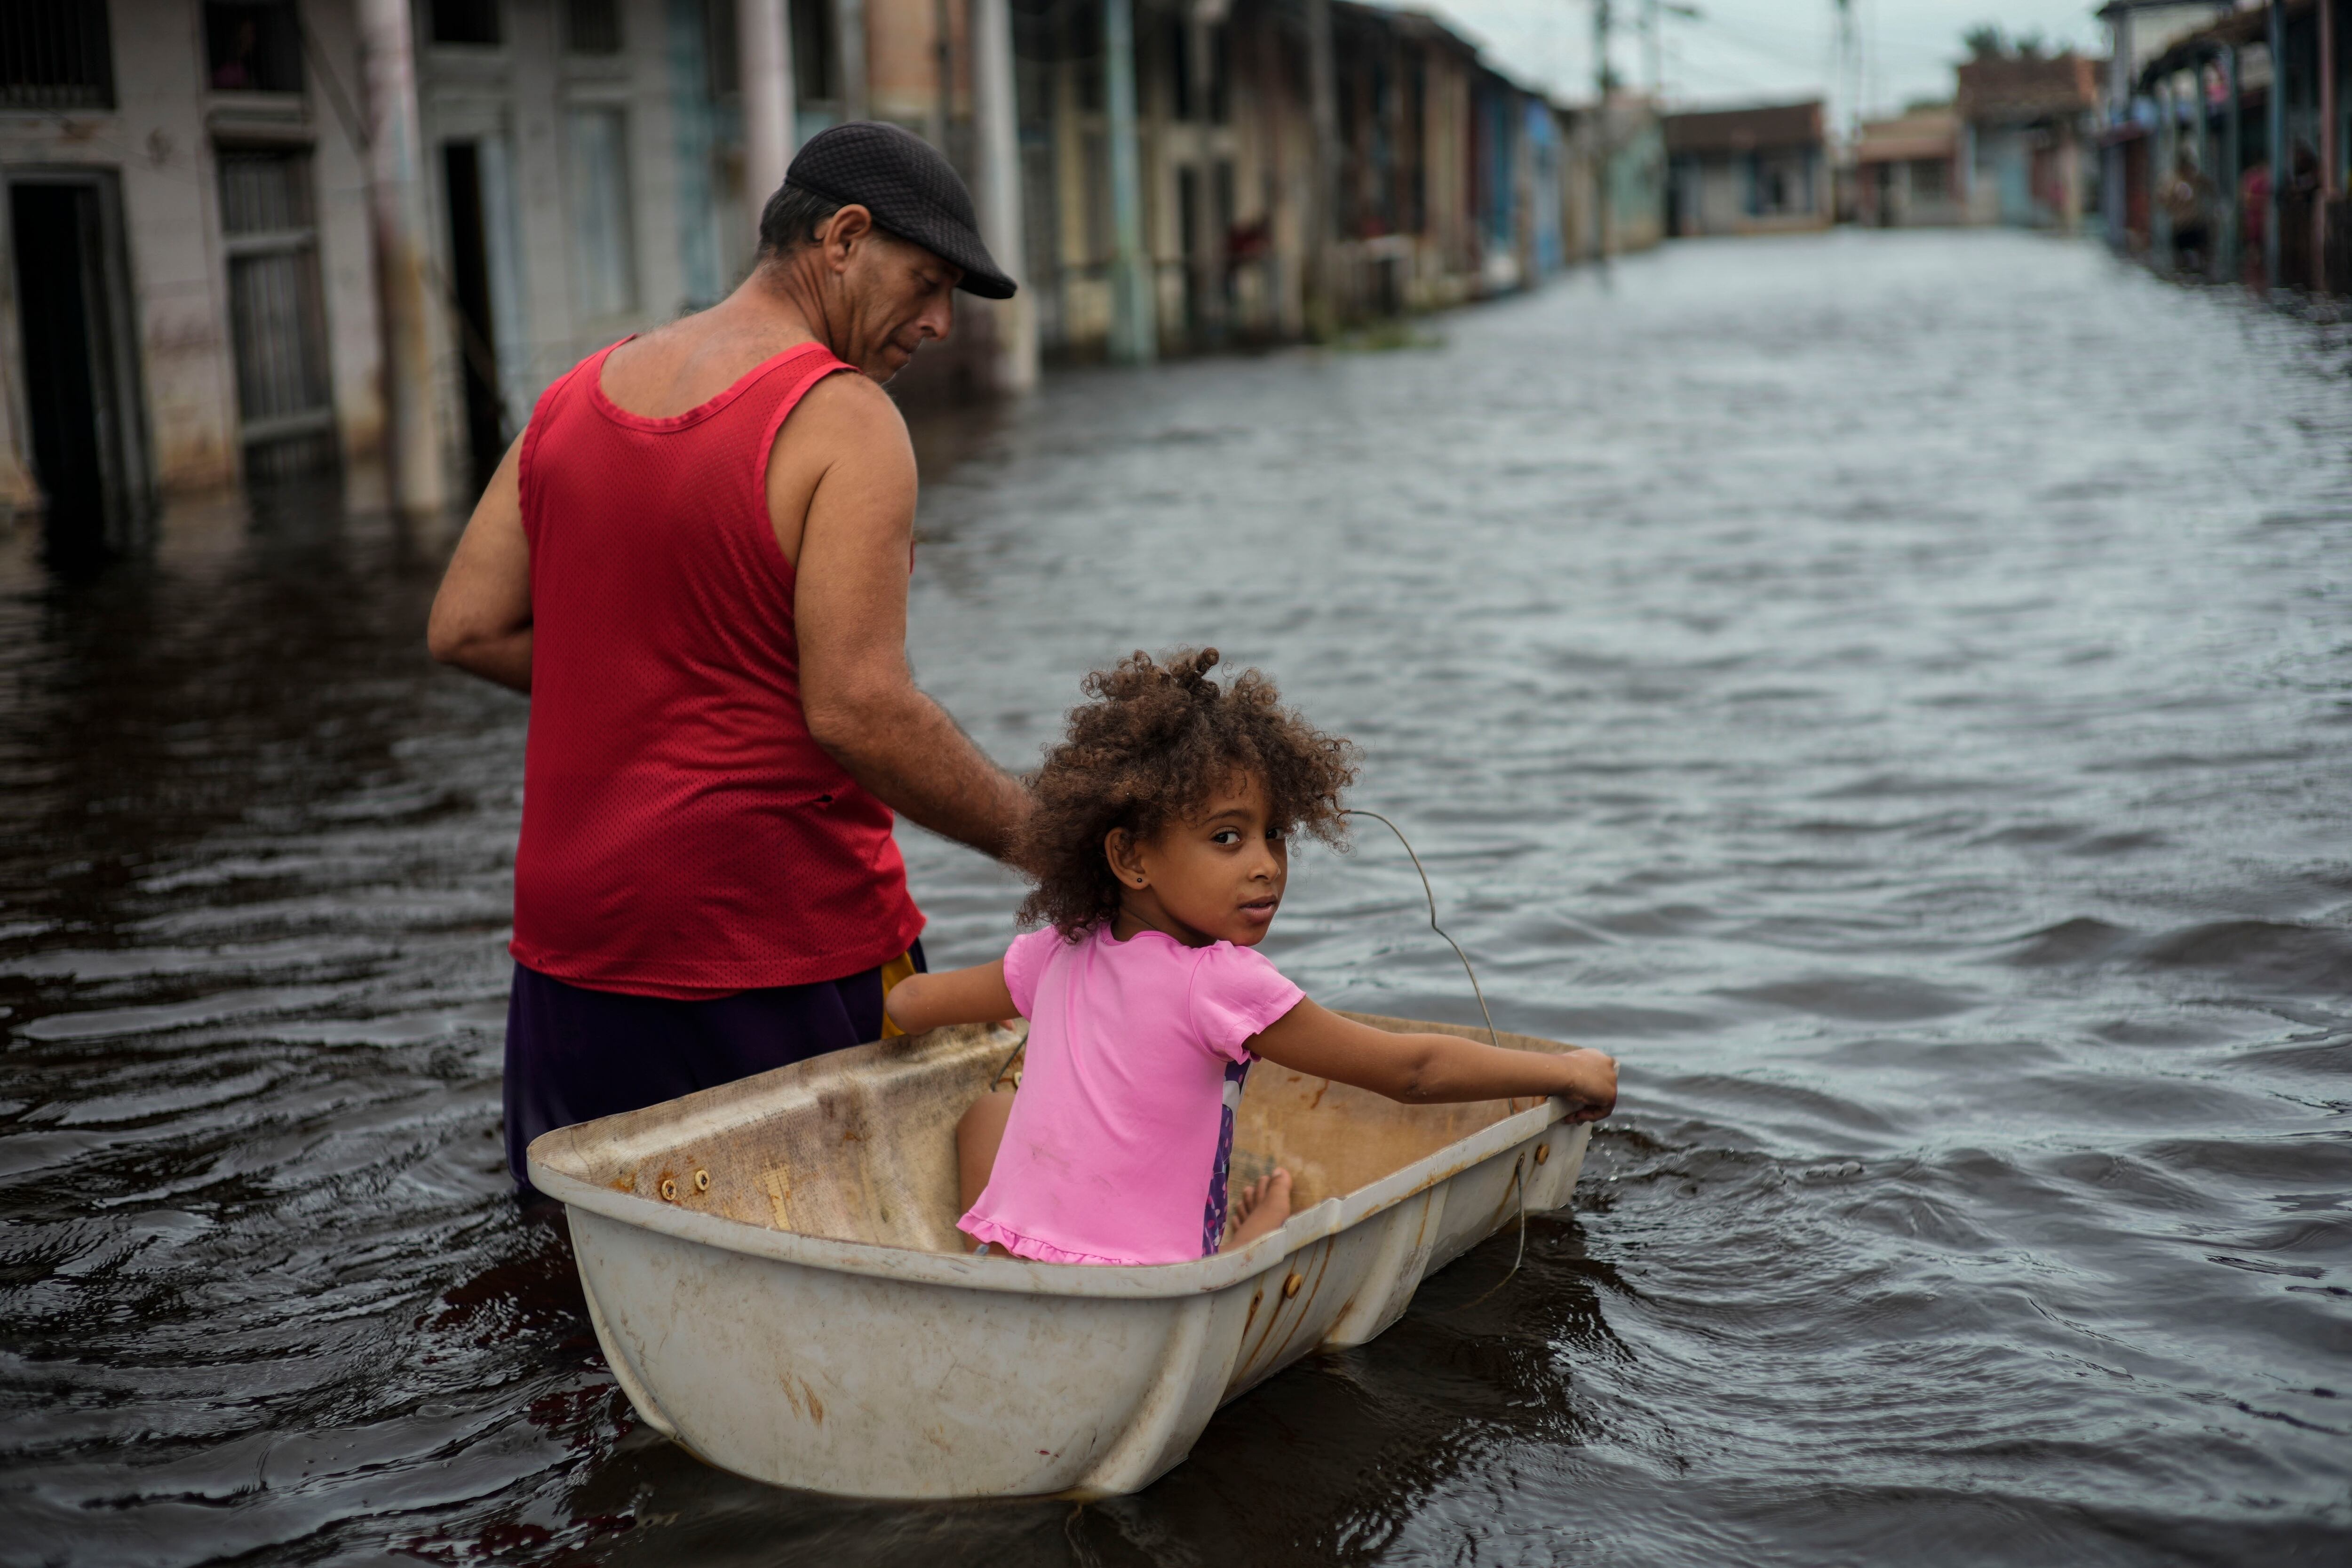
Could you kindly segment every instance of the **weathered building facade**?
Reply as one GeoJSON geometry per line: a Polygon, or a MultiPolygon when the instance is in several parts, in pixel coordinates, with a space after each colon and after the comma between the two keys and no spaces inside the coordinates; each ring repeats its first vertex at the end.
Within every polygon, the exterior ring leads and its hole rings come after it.
{"type": "Polygon", "coordinates": [[[1835,216],[1824,107],[1816,100],[1798,103],[1671,114],[1664,117],[1664,142],[1669,167],[1666,219],[1670,234],[1685,237],[1802,231],[1827,227],[1835,216]]]}
{"type": "Polygon", "coordinates": [[[1971,222],[2074,230],[2082,221],[2097,173],[2089,157],[2097,76],[2092,61],[2070,52],[2046,56],[2020,52],[1979,56],[1958,67],[1956,104],[1966,140],[1967,203],[1971,222]]]}
{"type": "Polygon", "coordinates": [[[2311,292],[2352,294],[2352,68],[2347,59],[2352,5],[2347,0],[2278,0],[2247,7],[2110,5],[2102,10],[2116,50],[2100,113],[2109,183],[2105,202],[2113,242],[2168,270],[2311,292]]]}
{"type": "Polygon", "coordinates": [[[594,348],[723,297],[751,265],[757,210],[799,141],[844,118],[887,118],[932,139],[971,180],[990,244],[1025,283],[1016,301],[964,305],[953,345],[919,360],[917,377],[1020,388],[1045,354],[1124,359],[1297,337],[1524,286],[1590,253],[1605,179],[1609,249],[1655,242],[1662,160],[1655,112],[1631,100],[1602,114],[1560,108],[1489,67],[1468,42],[1428,16],[1341,0],[14,0],[0,11],[0,174],[10,195],[0,247],[0,506],[69,517],[89,538],[119,542],[157,496],[338,467],[400,509],[435,512],[469,498],[551,380],[594,348]]]}
{"type": "MultiPolygon", "coordinates": [[[[746,197],[736,7],[722,0],[26,0],[0,13],[0,172],[8,186],[5,448],[0,448],[0,484],[14,502],[89,512],[97,533],[116,538],[156,491],[194,491],[320,468],[388,468],[399,500],[435,509],[487,472],[547,384],[593,348],[719,297],[748,267],[753,208],[746,197]]],[[[805,130],[823,124],[838,67],[812,48],[800,61],[805,130]]],[[[803,0],[792,18],[803,38],[823,43],[829,13],[803,0]]]]}
{"type": "Polygon", "coordinates": [[[1896,118],[1864,122],[1853,143],[1853,217],[1857,224],[1872,227],[1944,226],[1969,222],[1963,127],[1957,110],[1949,104],[1916,106],[1896,118]]]}
{"type": "Polygon", "coordinates": [[[0,494],[18,508],[50,502],[83,514],[97,537],[121,538],[159,487],[200,490],[351,449],[372,449],[383,433],[365,173],[355,127],[337,120],[309,53],[352,58],[355,41],[348,6],[318,7],[306,31],[289,26],[293,8],[122,0],[101,5],[28,1],[0,13],[0,164],[8,190],[0,354],[6,440],[0,447],[0,494]]]}
{"type": "MultiPolygon", "coordinates": [[[[1487,66],[1471,44],[1430,16],[1343,0],[1231,0],[1231,4],[1136,5],[1129,50],[1107,54],[1105,12],[1082,5],[1014,9],[1029,269],[1043,350],[1050,355],[1128,359],[1318,333],[1396,311],[1433,309],[1528,285],[1591,249],[1577,219],[1590,207],[1589,111],[1566,110],[1487,66]],[[1133,175],[1122,172],[1119,150],[1134,147],[1133,175]],[[1131,61],[1131,82],[1121,86],[1119,60],[1131,61]]],[[[1626,195],[1612,247],[1655,243],[1655,164],[1642,163],[1638,122],[1612,152],[1626,195]]]]}

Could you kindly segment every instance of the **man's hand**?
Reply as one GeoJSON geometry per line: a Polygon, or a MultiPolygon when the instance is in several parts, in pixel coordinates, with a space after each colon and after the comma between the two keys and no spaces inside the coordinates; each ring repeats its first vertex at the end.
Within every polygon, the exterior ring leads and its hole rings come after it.
{"type": "Polygon", "coordinates": [[[471,517],[450,562],[430,614],[426,643],[432,658],[527,694],[531,686],[532,615],[530,589],[530,553],[520,514],[518,470],[520,436],[502,458],[471,517]]]}
{"type": "Polygon", "coordinates": [[[917,466],[903,419],[884,392],[863,376],[836,374],[814,386],[785,422],[770,458],[768,495],[779,546],[795,567],[794,606],[803,710],[813,736],[857,782],[895,810],[928,828],[999,858],[1009,858],[1029,805],[1024,786],[986,758],[938,704],[916,687],[905,654],[908,578],[917,490],[917,466]]]}

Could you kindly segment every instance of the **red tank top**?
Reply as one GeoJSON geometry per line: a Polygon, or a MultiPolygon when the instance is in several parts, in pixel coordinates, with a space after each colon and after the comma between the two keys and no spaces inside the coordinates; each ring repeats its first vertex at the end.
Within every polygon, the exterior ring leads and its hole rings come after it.
{"type": "Polygon", "coordinates": [[[593,989],[684,998],[844,978],[903,954],[925,923],[909,895],[890,813],[811,738],[800,698],[793,570],[774,538],[765,494],[769,455],[786,416],[816,381],[849,366],[812,343],[772,358],[702,406],[659,419],[620,409],[599,386],[609,348],[578,364],[539,400],[520,455],[520,515],[529,543],[533,626],[532,679],[511,953],[528,967],[593,989]]]}

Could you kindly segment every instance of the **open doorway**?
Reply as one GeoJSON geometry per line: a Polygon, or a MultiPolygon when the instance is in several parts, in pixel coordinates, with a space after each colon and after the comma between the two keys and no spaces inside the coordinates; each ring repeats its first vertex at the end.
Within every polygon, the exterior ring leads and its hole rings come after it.
{"type": "Polygon", "coordinates": [[[9,219],[34,471],[43,493],[51,556],[78,562],[97,559],[127,547],[146,513],[149,496],[116,194],[110,173],[12,174],[8,181],[9,219]]]}
{"type": "Polygon", "coordinates": [[[451,285],[462,371],[469,473],[476,494],[486,487],[503,453],[508,440],[496,342],[490,226],[485,202],[485,162],[480,142],[450,142],[443,149],[445,186],[450,232],[451,285]]]}

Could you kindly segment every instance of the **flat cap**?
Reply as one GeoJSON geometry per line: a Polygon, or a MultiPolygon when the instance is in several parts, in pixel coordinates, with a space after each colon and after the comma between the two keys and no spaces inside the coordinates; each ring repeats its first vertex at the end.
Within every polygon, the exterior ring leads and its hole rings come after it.
{"type": "Polygon", "coordinates": [[[1006,299],[1014,295],[1016,285],[991,257],[979,234],[974,203],[965,184],[947,159],[920,137],[899,126],[879,121],[852,121],[820,132],[800,149],[786,173],[786,183],[838,203],[866,205],[879,226],[961,268],[961,288],[984,299],[1006,299]]]}

